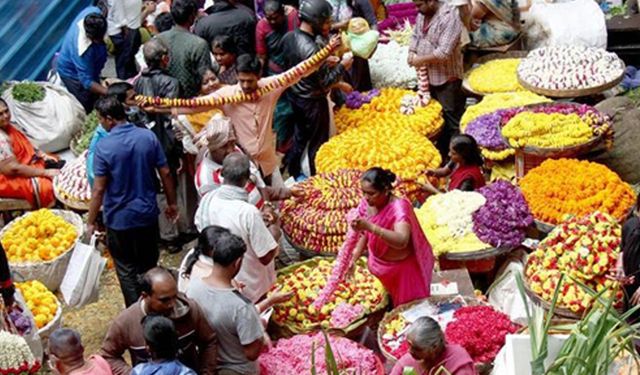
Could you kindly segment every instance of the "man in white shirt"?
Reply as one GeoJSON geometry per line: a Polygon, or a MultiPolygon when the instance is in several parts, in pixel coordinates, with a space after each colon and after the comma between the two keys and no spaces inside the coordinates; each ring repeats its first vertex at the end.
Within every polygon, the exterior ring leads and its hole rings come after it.
{"type": "Polygon", "coordinates": [[[135,76],[137,71],[135,56],[141,45],[141,36],[139,30],[142,24],[142,20],[155,11],[156,6],[155,1],[145,1],[143,6],[143,0],[108,0],[108,16],[107,20],[108,28],[107,32],[113,44],[116,67],[116,71],[118,78],[125,80],[135,76]]]}
{"type": "Polygon", "coordinates": [[[207,193],[202,199],[195,215],[195,225],[199,231],[208,226],[217,225],[228,229],[234,234],[242,238],[247,246],[247,251],[238,274],[235,280],[244,285],[242,293],[254,303],[260,300],[273,285],[276,279],[274,260],[280,248],[268,229],[258,208],[248,202],[248,193],[244,188],[250,176],[250,164],[249,159],[246,155],[238,153],[231,153],[223,160],[222,175],[224,182],[220,187],[207,193]]]}

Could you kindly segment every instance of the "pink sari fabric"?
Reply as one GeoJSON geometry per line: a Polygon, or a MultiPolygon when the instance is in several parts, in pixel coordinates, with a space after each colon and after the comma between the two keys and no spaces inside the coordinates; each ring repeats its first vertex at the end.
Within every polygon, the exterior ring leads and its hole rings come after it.
{"type": "Polygon", "coordinates": [[[464,348],[458,345],[453,345],[447,344],[443,355],[439,360],[437,365],[428,371],[420,371],[420,362],[413,358],[409,352],[400,358],[393,368],[390,375],[402,375],[404,367],[411,367],[420,375],[430,375],[437,374],[439,369],[443,367],[447,372],[439,372],[443,374],[460,375],[477,375],[477,371],[471,358],[464,348]]]}
{"type": "Polygon", "coordinates": [[[390,295],[394,306],[398,306],[412,301],[430,296],[430,287],[434,262],[434,258],[431,247],[420,227],[410,202],[405,199],[395,198],[373,217],[368,217],[367,212],[368,203],[363,199],[358,208],[359,214],[384,229],[393,230],[396,223],[404,222],[410,224],[411,238],[411,244],[414,252],[403,260],[390,262],[382,259],[391,248],[381,239],[368,231],[364,233],[367,239],[369,255],[368,260],[368,266],[371,273],[378,277],[390,295]]]}

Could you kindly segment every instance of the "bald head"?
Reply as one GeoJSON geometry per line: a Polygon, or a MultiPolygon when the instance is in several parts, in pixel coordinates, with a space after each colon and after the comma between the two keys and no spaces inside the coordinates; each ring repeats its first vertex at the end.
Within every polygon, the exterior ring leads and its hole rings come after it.
{"type": "Polygon", "coordinates": [[[159,69],[160,68],[164,68],[168,61],[169,51],[166,45],[158,38],[152,38],[144,44],[143,49],[143,53],[146,64],[151,68],[159,69]]]}
{"type": "Polygon", "coordinates": [[[48,341],[49,345],[49,353],[57,357],[62,362],[66,364],[73,363],[83,359],[84,350],[79,333],[72,329],[66,328],[61,328],[53,332],[50,336],[48,341]]]}
{"type": "Polygon", "coordinates": [[[166,316],[170,316],[173,312],[177,298],[177,281],[168,269],[161,267],[155,267],[146,272],[140,280],[140,289],[145,305],[146,312],[150,314],[158,314],[166,316]]]}
{"type": "Polygon", "coordinates": [[[225,157],[223,163],[222,174],[225,184],[240,187],[244,187],[249,179],[250,175],[250,162],[248,157],[241,153],[231,153],[225,157]]]}

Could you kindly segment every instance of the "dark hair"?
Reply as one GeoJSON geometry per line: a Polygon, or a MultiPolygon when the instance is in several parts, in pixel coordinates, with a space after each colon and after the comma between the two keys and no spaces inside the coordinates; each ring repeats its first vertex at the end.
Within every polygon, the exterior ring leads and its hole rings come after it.
{"type": "Polygon", "coordinates": [[[175,24],[173,17],[170,12],[166,12],[158,15],[155,19],[153,23],[153,24],[156,29],[158,33],[166,31],[172,28],[175,24]]]}
{"type": "Polygon", "coordinates": [[[155,277],[160,276],[169,276],[175,280],[175,276],[173,275],[171,271],[164,267],[160,266],[156,266],[138,277],[138,282],[140,289],[140,291],[145,293],[148,295],[152,295],[153,289],[153,285],[155,277]]]}
{"type": "Polygon", "coordinates": [[[98,100],[95,105],[95,109],[101,116],[106,117],[110,117],[115,120],[126,120],[126,115],[123,103],[115,96],[111,95],[112,96],[106,96],[99,99],[98,100]]]}
{"type": "Polygon", "coordinates": [[[267,0],[264,5],[263,9],[265,13],[279,13],[284,14],[285,10],[283,4],[281,0],[267,0]]]}
{"type": "Polygon", "coordinates": [[[8,108],[8,104],[7,104],[6,100],[0,97],[0,103],[1,103],[6,107],[8,108]]]}
{"type": "Polygon", "coordinates": [[[215,250],[212,257],[214,262],[224,267],[231,265],[235,261],[243,256],[246,251],[246,245],[240,237],[230,233],[221,233],[215,240],[215,250]]]}
{"type": "Polygon", "coordinates": [[[169,318],[159,315],[147,315],[142,319],[143,335],[145,342],[155,359],[172,360],[176,358],[179,349],[178,342],[178,335],[173,322],[169,318]]]}
{"type": "Polygon", "coordinates": [[[224,233],[231,233],[228,229],[216,225],[212,225],[204,228],[199,235],[197,244],[194,248],[193,252],[189,254],[185,262],[185,267],[181,276],[185,278],[189,278],[191,274],[193,267],[198,260],[199,256],[202,255],[212,258],[215,250],[215,242],[217,237],[224,233]]]}
{"type": "Polygon", "coordinates": [[[480,150],[475,139],[469,135],[465,134],[460,134],[455,136],[451,139],[450,146],[454,151],[460,155],[465,162],[466,165],[472,165],[481,166],[484,164],[480,150]]]}
{"type": "Polygon", "coordinates": [[[216,48],[222,49],[224,51],[231,54],[238,55],[237,42],[233,36],[223,35],[218,35],[213,38],[211,43],[212,51],[216,48]]]}
{"type": "Polygon", "coordinates": [[[243,54],[238,57],[236,63],[236,68],[239,73],[250,73],[255,74],[259,76],[261,71],[261,66],[260,62],[256,56],[247,54],[243,54]]]}
{"type": "Polygon", "coordinates": [[[121,82],[117,82],[113,83],[107,87],[107,96],[115,96],[121,103],[125,102],[127,95],[127,91],[134,89],[134,87],[127,82],[123,81],[121,82]]]}
{"type": "Polygon", "coordinates": [[[92,5],[99,8],[101,12],[105,17],[108,16],[108,7],[107,0],[93,0],[92,3],[92,5]]]}
{"type": "Polygon", "coordinates": [[[378,167],[373,167],[364,172],[361,178],[362,182],[363,181],[369,182],[375,190],[381,192],[390,190],[393,188],[393,184],[396,180],[396,175],[389,170],[378,167]]]}
{"type": "Polygon", "coordinates": [[[107,20],[102,14],[92,13],[86,16],[83,21],[86,35],[89,39],[96,40],[102,40],[106,34],[107,28],[107,20]]]}
{"type": "Polygon", "coordinates": [[[52,354],[64,361],[74,360],[83,356],[84,350],[82,343],[80,334],[75,330],[68,328],[58,328],[50,335],[48,340],[50,349],[50,354],[52,354]]]}
{"type": "Polygon", "coordinates": [[[171,6],[170,12],[175,23],[179,25],[183,25],[187,24],[191,21],[196,17],[198,11],[198,7],[197,3],[193,0],[173,0],[171,6]]]}

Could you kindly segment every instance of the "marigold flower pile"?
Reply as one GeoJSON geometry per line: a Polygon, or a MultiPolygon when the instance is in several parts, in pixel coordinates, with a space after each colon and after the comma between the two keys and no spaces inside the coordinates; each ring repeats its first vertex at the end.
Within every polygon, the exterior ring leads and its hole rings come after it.
{"type": "Polygon", "coordinates": [[[27,306],[30,310],[34,318],[36,325],[39,329],[44,327],[53,320],[59,307],[58,300],[52,292],[48,290],[46,286],[39,281],[35,280],[15,284],[20,291],[24,297],[27,306]]]}
{"type": "Polygon", "coordinates": [[[486,62],[478,67],[473,69],[470,73],[468,78],[469,84],[474,91],[486,94],[519,91],[524,91],[524,88],[519,84],[517,76],[517,68],[521,60],[518,58],[510,58],[506,59],[498,59],[486,62]]]}
{"type": "Polygon", "coordinates": [[[545,97],[526,91],[520,91],[522,92],[499,93],[486,95],[480,102],[467,108],[461,119],[461,130],[464,131],[469,122],[482,115],[491,113],[497,110],[519,107],[532,104],[550,102],[551,100],[545,97]]]}

